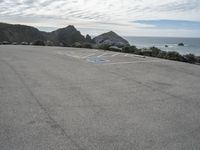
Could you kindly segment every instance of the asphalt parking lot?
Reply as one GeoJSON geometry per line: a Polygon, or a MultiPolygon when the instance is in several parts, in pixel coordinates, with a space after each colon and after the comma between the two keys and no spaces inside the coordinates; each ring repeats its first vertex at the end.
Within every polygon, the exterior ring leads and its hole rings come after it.
{"type": "Polygon", "coordinates": [[[71,48],[51,47],[16,46],[0,45],[0,149],[3,150],[98,150],[200,150],[200,66],[178,62],[134,55],[100,50],[71,48]]]}

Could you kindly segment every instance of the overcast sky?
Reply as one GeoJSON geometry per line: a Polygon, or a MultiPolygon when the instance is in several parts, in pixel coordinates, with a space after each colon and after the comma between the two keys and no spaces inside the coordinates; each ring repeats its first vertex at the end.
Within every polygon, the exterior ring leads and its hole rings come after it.
{"type": "Polygon", "coordinates": [[[200,37],[200,0],[0,0],[0,22],[4,22],[18,24],[24,24],[34,26],[40,29],[40,30],[51,31],[55,29],[69,25],[74,25],[84,34],[88,33],[92,35],[96,35],[108,31],[112,30],[122,35],[145,36],[173,36],[196,37],[200,37]]]}

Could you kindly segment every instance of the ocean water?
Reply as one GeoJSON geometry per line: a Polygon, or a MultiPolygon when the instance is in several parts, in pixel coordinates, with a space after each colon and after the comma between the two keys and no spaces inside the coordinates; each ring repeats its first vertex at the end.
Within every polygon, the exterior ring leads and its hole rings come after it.
{"type": "Polygon", "coordinates": [[[180,53],[181,54],[185,54],[192,53],[196,55],[200,56],[200,38],[177,38],[171,37],[173,38],[167,37],[123,37],[128,40],[131,45],[134,45],[138,47],[138,48],[142,48],[146,47],[147,48],[153,46],[160,48],[161,50],[168,51],[176,51],[180,53]],[[178,43],[183,43],[186,45],[184,46],[178,46],[178,43]],[[165,47],[165,45],[167,45],[170,47],[165,47]]]}

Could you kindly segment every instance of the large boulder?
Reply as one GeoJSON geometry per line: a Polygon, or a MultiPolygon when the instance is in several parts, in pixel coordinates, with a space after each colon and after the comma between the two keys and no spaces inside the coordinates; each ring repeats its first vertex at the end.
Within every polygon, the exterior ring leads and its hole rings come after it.
{"type": "Polygon", "coordinates": [[[129,42],[115,33],[116,32],[111,31],[106,33],[105,33],[98,36],[93,39],[94,42],[101,47],[103,45],[116,46],[120,48],[128,46],[130,46],[129,42]]]}
{"type": "Polygon", "coordinates": [[[178,43],[178,46],[184,46],[184,43],[178,43]]]}

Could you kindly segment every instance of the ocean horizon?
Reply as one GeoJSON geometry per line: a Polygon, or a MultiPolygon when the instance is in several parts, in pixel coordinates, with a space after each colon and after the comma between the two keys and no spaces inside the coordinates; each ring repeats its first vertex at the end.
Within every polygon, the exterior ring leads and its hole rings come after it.
{"type": "Polygon", "coordinates": [[[185,54],[192,53],[196,55],[200,56],[200,38],[189,38],[183,37],[185,38],[177,37],[153,37],[135,36],[124,36],[125,39],[132,45],[134,45],[139,48],[146,48],[154,46],[157,47],[162,50],[167,51],[176,51],[180,53],[181,54],[185,54]],[[184,46],[178,46],[179,43],[184,43],[184,46]],[[168,45],[168,47],[165,47],[165,45],[168,45]]]}

